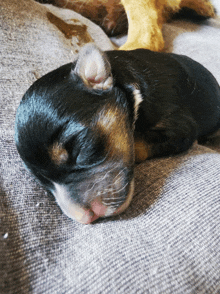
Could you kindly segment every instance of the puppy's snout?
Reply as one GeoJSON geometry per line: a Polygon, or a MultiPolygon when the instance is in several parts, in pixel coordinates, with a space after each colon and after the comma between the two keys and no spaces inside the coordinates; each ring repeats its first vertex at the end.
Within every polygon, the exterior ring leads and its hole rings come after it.
{"type": "Polygon", "coordinates": [[[89,224],[101,217],[105,217],[122,213],[129,205],[131,200],[131,198],[128,198],[119,208],[114,211],[110,210],[112,209],[108,207],[99,202],[100,199],[95,199],[91,204],[91,208],[89,209],[84,209],[82,208],[72,211],[72,215],[75,219],[77,221],[84,224],[89,224]]]}
{"type": "Polygon", "coordinates": [[[102,201],[101,197],[98,197],[93,200],[90,205],[90,209],[86,209],[79,207],[75,207],[70,211],[73,218],[79,222],[85,224],[89,224],[101,217],[105,217],[122,213],[129,205],[132,199],[133,194],[134,190],[134,181],[132,181],[130,187],[129,193],[127,197],[125,202],[119,207],[115,209],[102,203],[102,201]]]}
{"type": "Polygon", "coordinates": [[[75,211],[72,211],[74,218],[79,222],[84,224],[88,224],[91,223],[100,217],[102,217],[106,216],[108,208],[104,205],[102,203],[100,197],[96,197],[98,198],[93,201],[92,201],[90,209],[88,209],[80,208],[80,210],[76,209],[75,211]]]}
{"type": "Polygon", "coordinates": [[[104,217],[108,215],[109,214],[108,209],[108,207],[103,204],[100,197],[97,197],[94,201],[93,200],[89,209],[81,207],[74,205],[70,205],[68,208],[68,215],[72,218],[73,218],[77,221],[84,224],[88,224],[91,223],[100,217],[104,217]]]}
{"type": "MultiPolygon", "coordinates": [[[[117,197],[118,195],[109,190],[107,194],[102,191],[94,190],[89,190],[93,195],[96,191],[96,196],[89,202],[85,206],[78,204],[74,203],[69,195],[69,189],[65,186],[55,184],[55,189],[54,194],[57,201],[62,210],[66,215],[72,219],[74,219],[79,222],[85,224],[89,224],[101,217],[106,217],[122,213],[129,205],[131,201],[133,195],[134,187],[134,179],[128,185],[126,190],[122,189],[123,193],[127,194],[126,199],[125,197],[124,202],[121,197],[117,197]]],[[[90,194],[86,196],[91,196],[90,194]]]]}
{"type": "Polygon", "coordinates": [[[89,224],[91,223],[100,217],[100,216],[95,214],[91,209],[86,209],[80,208],[82,209],[77,209],[73,211],[69,212],[71,213],[70,217],[74,218],[77,221],[83,224],[89,224]]]}

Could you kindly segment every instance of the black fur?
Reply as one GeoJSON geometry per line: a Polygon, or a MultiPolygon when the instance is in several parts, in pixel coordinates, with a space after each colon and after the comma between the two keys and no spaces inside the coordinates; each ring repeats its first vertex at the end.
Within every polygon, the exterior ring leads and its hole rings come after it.
{"type": "Polygon", "coordinates": [[[143,101],[140,105],[138,113],[138,118],[135,125],[135,133],[143,136],[146,142],[154,144],[153,156],[161,156],[178,153],[187,150],[193,143],[197,139],[202,138],[217,130],[220,125],[220,89],[217,82],[210,72],[201,65],[188,57],[174,54],[152,52],[147,50],[140,49],[128,52],[115,51],[107,52],[109,57],[115,79],[115,85],[121,87],[125,92],[130,90],[130,84],[137,84],[143,97],[143,101]]]}
{"type": "Polygon", "coordinates": [[[115,182],[111,189],[116,189],[116,179],[120,174],[120,184],[117,191],[114,195],[115,200],[114,207],[119,207],[126,199],[133,178],[134,158],[134,143],[136,139],[144,141],[150,148],[150,156],[160,156],[176,154],[184,151],[190,148],[194,141],[205,137],[218,129],[220,124],[220,87],[210,72],[198,63],[185,56],[165,53],[157,53],[142,49],[131,51],[109,51],[104,54],[94,46],[89,45],[84,57],[90,59],[90,51],[96,50],[99,58],[104,61],[101,67],[104,72],[102,79],[113,78],[113,83],[102,90],[102,81],[97,89],[94,84],[99,83],[92,78],[87,81],[81,72],[84,66],[80,58],[49,73],[35,82],[25,94],[17,111],[15,141],[19,152],[26,165],[45,186],[54,192],[54,182],[64,185],[68,195],[74,202],[87,209],[101,190],[103,204],[111,206],[111,193],[105,191],[105,186],[110,186],[112,181],[115,182]],[[135,114],[135,100],[133,92],[140,91],[143,101],[139,104],[137,114],[135,114]],[[125,140],[118,145],[113,138],[125,140]],[[100,177],[104,179],[101,183],[94,185],[100,177]],[[63,147],[51,149],[56,144],[63,147]],[[100,120],[104,121],[100,129],[100,120]],[[85,192],[91,188],[91,193],[85,192]],[[114,118],[108,115],[113,113],[114,118]],[[127,154],[123,156],[124,149],[127,154]],[[110,121],[115,120],[115,125],[110,121]]]}

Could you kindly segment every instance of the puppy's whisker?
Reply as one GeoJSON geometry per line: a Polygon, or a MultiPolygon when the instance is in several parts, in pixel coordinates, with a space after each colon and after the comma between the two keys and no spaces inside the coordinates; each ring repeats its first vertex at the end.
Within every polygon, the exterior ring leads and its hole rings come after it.
{"type": "MultiPolygon", "coordinates": [[[[125,189],[128,184],[125,184],[122,188],[118,189],[117,190],[113,188],[111,189],[104,189],[102,193],[100,193],[98,192],[99,195],[105,194],[107,191],[107,193],[110,192],[114,195],[114,194],[118,194],[120,192],[125,189]]],[[[109,197],[108,199],[110,199],[109,197]]]]}
{"type": "MultiPolygon", "coordinates": [[[[102,177],[98,178],[93,184],[91,188],[87,189],[85,193],[85,196],[88,196],[88,193],[94,191],[94,187],[105,180],[109,175],[109,174],[113,172],[117,167],[113,167],[113,168],[106,172],[106,174],[102,177]]],[[[124,168],[123,170],[119,172],[115,178],[117,178],[122,171],[123,173],[124,168]]],[[[107,185],[107,188],[112,186],[112,184],[108,184],[110,185],[107,185]]]]}
{"type": "MultiPolygon", "coordinates": [[[[106,202],[108,201],[104,200],[101,202],[105,205],[111,205],[109,206],[115,205],[119,205],[117,204],[122,203],[125,201],[121,199],[117,199],[116,201],[106,202]]],[[[107,200],[109,200],[108,198],[107,200]]]]}
{"type": "Polygon", "coordinates": [[[93,184],[91,188],[89,188],[86,192],[86,196],[87,194],[88,193],[94,189],[95,185],[103,181],[107,178],[108,174],[112,172],[115,168],[116,167],[113,168],[110,170],[106,172],[106,174],[102,177],[97,179],[93,184]]]}
{"type": "Polygon", "coordinates": [[[110,202],[104,202],[103,200],[102,204],[108,207],[115,207],[116,208],[120,206],[124,203],[124,201],[112,202],[108,203],[110,202]]]}
{"type": "Polygon", "coordinates": [[[125,168],[123,168],[115,177],[113,180],[113,184],[117,183],[120,179],[121,180],[120,174],[122,174],[125,170],[125,168]]]}

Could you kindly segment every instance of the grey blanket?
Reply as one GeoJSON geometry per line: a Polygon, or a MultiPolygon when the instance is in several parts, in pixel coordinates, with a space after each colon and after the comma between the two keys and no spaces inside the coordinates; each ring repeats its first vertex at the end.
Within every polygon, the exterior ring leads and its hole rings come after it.
{"type": "MultiPolygon", "coordinates": [[[[0,65],[0,232],[0,293],[11,294],[19,293],[120,294],[153,293],[196,293],[203,294],[220,293],[220,155],[213,149],[220,150],[211,143],[219,143],[219,136],[210,141],[211,148],[195,144],[188,153],[168,158],[150,160],[136,166],[135,173],[135,194],[130,207],[122,214],[114,218],[102,219],[91,225],[82,225],[67,218],[58,207],[52,195],[46,192],[30,173],[26,171],[17,153],[14,143],[14,123],[15,113],[23,94],[34,81],[47,72],[74,59],[79,47],[86,42],[93,40],[103,49],[112,49],[113,45],[100,28],[74,12],[41,5],[31,0],[9,0],[0,2],[0,50],[1,54],[0,65]],[[71,36],[66,33],[71,28],[71,36]]],[[[209,68],[220,83],[220,21],[218,18],[198,24],[181,21],[176,21],[164,26],[164,34],[166,41],[166,50],[187,55],[199,61],[209,68]]],[[[215,0],[216,7],[220,14],[220,1],[215,0]]]]}

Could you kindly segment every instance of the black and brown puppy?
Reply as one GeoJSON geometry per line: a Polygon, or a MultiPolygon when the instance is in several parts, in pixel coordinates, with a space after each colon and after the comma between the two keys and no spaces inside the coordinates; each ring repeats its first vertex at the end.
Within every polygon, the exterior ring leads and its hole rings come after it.
{"type": "Polygon", "coordinates": [[[217,130],[220,124],[220,87],[209,71],[196,62],[186,57],[173,54],[157,53],[142,49],[131,51],[110,51],[103,53],[94,44],[89,44],[82,48],[75,62],[65,65],[47,74],[35,82],[25,94],[17,111],[15,137],[17,148],[28,169],[52,192],[64,213],[70,217],[85,224],[90,223],[100,217],[109,216],[119,213],[126,209],[131,200],[134,187],[133,173],[135,160],[140,161],[150,157],[176,154],[188,149],[196,139],[200,139],[217,130]]]}

